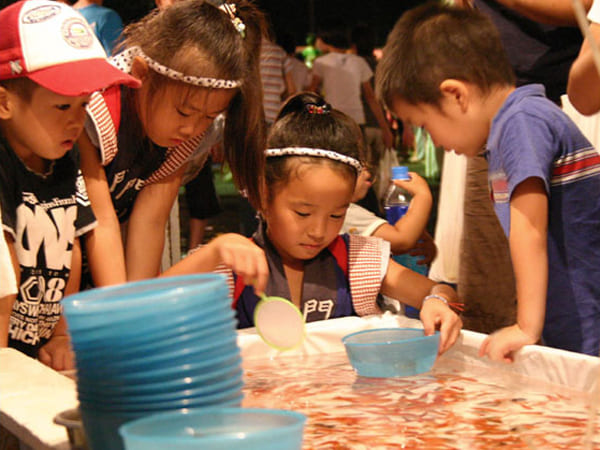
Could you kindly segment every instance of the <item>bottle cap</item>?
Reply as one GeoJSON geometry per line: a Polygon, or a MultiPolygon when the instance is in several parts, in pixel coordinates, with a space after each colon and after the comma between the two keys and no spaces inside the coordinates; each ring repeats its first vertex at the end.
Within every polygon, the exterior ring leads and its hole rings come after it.
{"type": "Polygon", "coordinates": [[[409,180],[410,178],[409,174],[408,173],[408,167],[406,166],[393,166],[392,169],[392,173],[391,175],[392,179],[405,180],[409,180]]]}

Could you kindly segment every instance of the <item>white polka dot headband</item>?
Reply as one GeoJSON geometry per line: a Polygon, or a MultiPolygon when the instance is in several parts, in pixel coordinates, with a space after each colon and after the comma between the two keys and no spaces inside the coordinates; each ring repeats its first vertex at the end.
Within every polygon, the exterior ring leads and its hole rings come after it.
{"type": "Polygon", "coordinates": [[[359,173],[361,172],[362,166],[358,160],[349,156],[330,150],[310,148],[300,147],[287,147],[285,148],[273,148],[265,150],[266,157],[291,156],[305,156],[322,157],[338,161],[351,166],[359,173]]]}
{"type": "Polygon", "coordinates": [[[198,86],[207,88],[222,89],[230,89],[237,88],[242,85],[242,80],[229,80],[204,77],[199,77],[185,74],[163,65],[146,55],[141,48],[136,46],[128,49],[119,55],[120,58],[133,60],[137,56],[141,57],[148,65],[154,71],[171,79],[198,86]]]}

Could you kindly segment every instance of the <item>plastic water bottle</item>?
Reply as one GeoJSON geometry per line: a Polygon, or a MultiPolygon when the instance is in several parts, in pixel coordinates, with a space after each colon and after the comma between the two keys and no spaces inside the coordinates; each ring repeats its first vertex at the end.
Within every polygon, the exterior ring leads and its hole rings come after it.
{"type": "MultiPolygon", "coordinates": [[[[387,221],[392,225],[405,215],[409,207],[412,197],[410,193],[391,182],[385,196],[384,207],[387,221]]],[[[427,276],[428,270],[426,265],[421,265],[417,264],[419,257],[413,256],[407,253],[402,254],[393,255],[393,259],[400,264],[420,274],[427,276]]],[[[404,166],[393,166],[391,176],[392,180],[409,180],[408,167],[404,166]]],[[[405,313],[408,317],[419,318],[419,311],[411,306],[405,305],[405,313]]]]}

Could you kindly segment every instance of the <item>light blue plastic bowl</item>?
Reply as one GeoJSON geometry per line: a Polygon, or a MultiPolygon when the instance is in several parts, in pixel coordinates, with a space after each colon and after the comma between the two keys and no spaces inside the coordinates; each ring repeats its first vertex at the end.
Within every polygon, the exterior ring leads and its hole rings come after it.
{"type": "Polygon", "coordinates": [[[350,334],[342,338],[351,365],[360,376],[380,378],[412,376],[430,371],[436,359],[438,350],[440,337],[438,331],[430,336],[425,336],[422,329],[404,328],[383,328],[381,329],[371,329],[350,334]]]}
{"type": "Polygon", "coordinates": [[[69,327],[74,330],[85,329],[124,320],[134,319],[147,314],[156,316],[161,313],[167,314],[176,311],[181,312],[191,305],[198,309],[219,299],[227,298],[228,290],[225,277],[219,274],[195,274],[175,277],[157,278],[127,283],[120,285],[87,290],[65,297],[62,302],[69,327]]]}
{"type": "MultiPolygon", "coordinates": [[[[178,365],[171,365],[150,370],[125,372],[111,374],[101,373],[90,371],[83,373],[81,380],[85,380],[86,383],[96,383],[100,384],[105,383],[111,384],[134,383],[157,383],[183,377],[201,375],[209,371],[215,371],[236,366],[240,363],[241,359],[240,352],[232,354],[223,354],[216,357],[199,361],[188,362],[178,365]]],[[[79,368],[77,378],[79,384],[80,380],[79,368]]]]}
{"type": "Polygon", "coordinates": [[[193,398],[146,404],[133,404],[117,403],[110,405],[97,404],[92,401],[80,399],[80,406],[83,408],[92,409],[100,412],[109,413],[113,412],[117,414],[143,412],[150,414],[181,409],[189,409],[213,407],[221,407],[225,404],[236,401],[236,406],[240,406],[243,399],[242,385],[222,392],[197,398],[193,398]]]}
{"type": "Polygon", "coordinates": [[[224,401],[231,400],[241,395],[244,384],[242,372],[231,377],[227,384],[218,384],[191,389],[187,389],[177,392],[152,394],[140,396],[116,395],[111,396],[94,394],[84,397],[83,393],[78,392],[78,397],[81,402],[99,409],[110,411],[130,411],[168,408],[179,407],[187,407],[191,404],[198,405],[217,405],[224,401]]]}
{"type": "MultiPolygon", "coordinates": [[[[121,450],[125,448],[121,437],[119,433],[119,427],[125,423],[160,413],[177,413],[177,408],[160,411],[137,411],[132,413],[116,412],[115,411],[105,412],[86,407],[85,405],[80,405],[80,412],[82,421],[89,446],[91,450],[121,450]]],[[[241,396],[232,400],[223,402],[217,407],[222,408],[238,408],[241,404],[242,399],[241,396]]],[[[215,406],[207,407],[212,410],[215,406]]],[[[184,409],[183,411],[189,411],[189,409],[184,409]]]]}
{"type": "Polygon", "coordinates": [[[119,432],[123,439],[126,450],[189,450],[193,449],[212,450],[300,450],[302,446],[303,432],[306,417],[302,414],[293,411],[269,409],[216,408],[163,413],[132,421],[120,427],[119,432]]]}
{"type": "Polygon", "coordinates": [[[241,383],[243,378],[243,370],[239,367],[235,370],[229,371],[226,376],[219,379],[214,379],[204,382],[190,384],[181,382],[177,389],[163,390],[160,384],[156,384],[155,390],[139,389],[145,385],[133,385],[109,388],[103,387],[78,385],[77,391],[80,397],[95,398],[108,404],[123,397],[128,402],[138,402],[168,400],[190,396],[208,395],[229,389],[241,383]]]}
{"type": "Polygon", "coordinates": [[[187,331],[183,332],[184,328],[179,328],[180,332],[176,335],[164,338],[156,338],[153,333],[147,334],[144,341],[139,341],[133,344],[130,339],[110,346],[105,343],[103,348],[100,342],[87,343],[77,342],[73,342],[74,351],[78,354],[79,361],[86,361],[91,359],[112,361],[116,358],[120,359],[139,356],[141,354],[148,352],[174,351],[195,341],[199,342],[222,339],[223,337],[233,335],[237,333],[235,323],[232,316],[206,326],[198,325],[187,327],[187,331]]]}
{"type": "Polygon", "coordinates": [[[150,347],[134,356],[124,357],[115,356],[112,360],[103,357],[95,359],[91,358],[84,359],[84,354],[76,350],[76,364],[79,372],[86,373],[91,370],[99,373],[114,374],[152,370],[169,366],[178,365],[189,362],[208,360],[226,354],[235,354],[240,352],[237,342],[237,335],[233,332],[216,336],[213,341],[200,340],[174,347],[153,352],[150,347]]]}

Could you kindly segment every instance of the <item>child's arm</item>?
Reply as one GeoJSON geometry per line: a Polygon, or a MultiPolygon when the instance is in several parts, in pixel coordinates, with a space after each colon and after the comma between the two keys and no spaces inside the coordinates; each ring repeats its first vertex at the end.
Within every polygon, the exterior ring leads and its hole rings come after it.
{"type": "Polygon", "coordinates": [[[205,245],[199,248],[161,274],[161,276],[171,276],[213,271],[220,265],[224,265],[252,285],[257,293],[265,292],[269,271],[264,251],[245,236],[233,233],[229,233],[218,236],[205,245]]]}
{"type": "MultiPolygon", "coordinates": [[[[572,0],[557,0],[550,2],[546,0],[495,0],[500,4],[505,6],[534,21],[549,25],[562,26],[575,26],[577,25],[573,9],[572,0]]],[[[587,12],[591,6],[593,0],[581,0],[587,12]]]]}
{"type": "Polygon", "coordinates": [[[439,354],[443,353],[454,344],[460,332],[462,321],[449,307],[447,303],[454,304],[458,303],[456,292],[449,285],[437,284],[424,276],[414,272],[390,259],[387,272],[382,284],[381,292],[385,295],[421,310],[420,317],[424,327],[425,335],[431,335],[438,327],[440,331],[440,341],[439,354]],[[426,296],[433,296],[426,300],[426,296]]]}
{"type": "MultiPolygon", "coordinates": [[[[573,63],[570,70],[568,79],[567,92],[569,99],[575,108],[581,113],[587,115],[593,114],[600,110],[600,92],[597,88],[600,84],[600,75],[594,62],[592,49],[587,39],[583,43],[579,55],[573,63]]],[[[596,42],[600,42],[600,24],[592,22],[590,25],[590,31],[596,42]]]]}
{"type": "MultiPolygon", "coordinates": [[[[48,342],[40,348],[38,358],[43,363],[57,371],[75,369],[75,363],[74,354],[71,347],[71,343],[67,328],[67,323],[64,314],[62,314],[53,331],[52,336],[48,342]]],[[[75,238],[72,253],[71,268],[64,295],[66,296],[78,292],[81,279],[81,269],[82,259],[80,242],[78,238],[75,238]]]]}
{"type": "Polygon", "coordinates": [[[547,227],[548,201],[542,180],[538,178],[529,178],[517,186],[512,194],[510,207],[511,221],[509,242],[512,262],[515,274],[517,297],[517,323],[493,333],[484,340],[479,352],[480,356],[487,355],[493,360],[509,362],[513,360],[513,353],[525,345],[536,343],[540,338],[544,323],[548,275],[547,246],[547,227]]]}
{"type": "Polygon", "coordinates": [[[411,180],[393,180],[396,185],[406,190],[413,195],[409,208],[405,215],[398,220],[393,226],[385,224],[375,230],[373,235],[390,242],[392,253],[397,254],[404,253],[415,247],[416,243],[423,233],[427,224],[432,205],[432,195],[426,180],[414,172],[410,172],[411,180]]]}
{"type": "Polygon", "coordinates": [[[432,236],[426,231],[424,231],[413,249],[409,252],[410,255],[415,256],[422,256],[417,262],[418,265],[430,265],[435,258],[437,254],[437,248],[434,240],[432,236]]]}
{"type": "Polygon", "coordinates": [[[128,225],[125,254],[126,258],[127,277],[128,281],[137,280],[155,277],[159,274],[162,255],[164,247],[166,225],[172,208],[178,193],[186,166],[184,164],[178,171],[157,183],[150,184],[142,188],[135,201],[128,225]]]}
{"type": "Polygon", "coordinates": [[[362,94],[370,108],[376,119],[382,132],[382,137],[384,145],[388,148],[394,148],[394,137],[389,125],[385,118],[382,108],[376,99],[370,80],[362,83],[362,94]]]}
{"type": "Polygon", "coordinates": [[[125,261],[120,229],[120,225],[113,206],[105,173],[100,161],[98,150],[90,141],[84,132],[78,141],[81,155],[81,168],[85,181],[89,199],[98,224],[92,231],[86,234],[86,248],[88,261],[93,279],[97,287],[126,282],[125,261]]]}
{"type": "MultiPolygon", "coordinates": [[[[16,299],[16,294],[12,294],[0,298],[0,348],[4,348],[8,346],[8,337],[10,320],[13,305],[16,299]]],[[[14,241],[8,233],[4,233],[5,239],[10,256],[11,256],[12,266],[15,272],[16,284],[18,288],[20,284],[20,275],[19,264],[14,247],[14,241]]]]}

